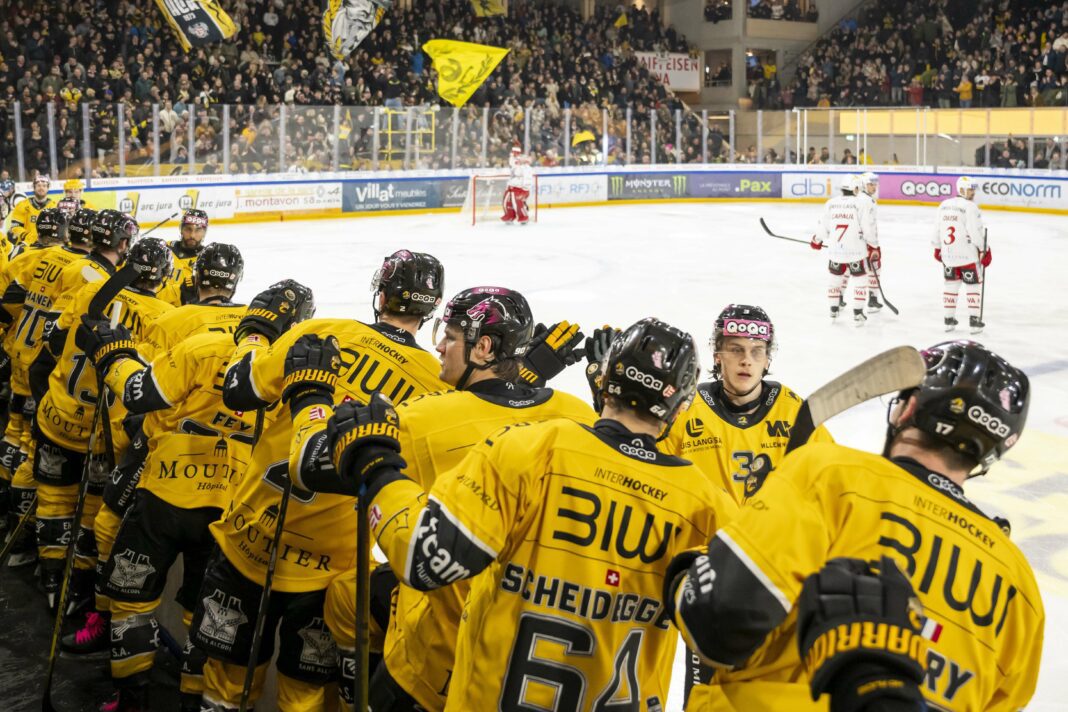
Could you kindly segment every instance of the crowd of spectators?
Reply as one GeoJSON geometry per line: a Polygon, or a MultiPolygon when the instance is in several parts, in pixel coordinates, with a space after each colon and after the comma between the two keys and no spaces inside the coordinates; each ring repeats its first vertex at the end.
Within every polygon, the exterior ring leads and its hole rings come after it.
{"type": "MultiPolygon", "coordinates": [[[[614,137],[626,134],[626,110],[632,111],[631,161],[650,161],[649,112],[658,113],[657,153],[661,156],[688,150],[675,145],[675,110],[686,111],[682,103],[635,60],[634,51],[691,52],[685,37],[661,23],[658,13],[629,7],[600,7],[588,21],[566,7],[528,0],[511,2],[508,17],[475,18],[469,0],[433,0],[408,10],[392,9],[355,52],[341,63],[328,56],[321,35],[321,0],[235,0],[223,4],[240,29],[232,40],[185,54],[151,2],[71,0],[58,15],[38,1],[10,0],[0,21],[0,168],[14,169],[14,104],[19,101],[26,171],[49,170],[48,105],[53,106],[58,171],[77,174],[82,168],[82,105],[89,105],[91,153],[98,174],[115,171],[120,136],[125,137],[127,166],[152,160],[153,106],[158,106],[161,159],[182,171],[192,149],[198,171],[216,172],[224,162],[222,105],[229,105],[230,171],[311,170],[330,165],[334,149],[334,106],[342,106],[339,126],[341,166],[363,168],[373,162],[373,106],[401,112],[411,109],[420,144],[407,146],[394,129],[399,117],[379,117],[379,164],[395,164],[398,154],[431,165],[451,161],[453,113],[459,122],[460,167],[480,161],[484,106],[489,108],[487,160],[503,162],[512,143],[528,137],[537,161],[557,161],[565,153],[564,111],[570,109],[573,136],[586,129],[601,137],[604,110],[610,112],[614,137]],[[442,104],[436,93],[436,74],[420,45],[432,38],[450,38],[510,48],[509,55],[461,111],[442,104]],[[287,106],[284,141],[278,137],[280,105],[287,106]]],[[[621,140],[611,139],[611,160],[624,160],[621,140]]],[[[584,157],[592,148],[578,144],[573,153],[584,157]]]]}
{"type": "Polygon", "coordinates": [[[733,15],[733,5],[732,0],[706,0],[704,8],[704,17],[706,21],[715,23],[732,19],[733,15]]]}
{"type": "Polygon", "coordinates": [[[1068,1],[1024,0],[877,0],[863,7],[858,17],[845,20],[801,56],[794,78],[784,86],[763,76],[751,76],[748,91],[757,108],[786,108],[816,106],[922,106],[948,108],[1039,106],[1068,106],[1068,1]]]}
{"type": "Polygon", "coordinates": [[[818,9],[812,0],[805,2],[801,0],[755,0],[748,3],[747,13],[750,18],[805,22],[817,22],[819,18],[818,9]]]}

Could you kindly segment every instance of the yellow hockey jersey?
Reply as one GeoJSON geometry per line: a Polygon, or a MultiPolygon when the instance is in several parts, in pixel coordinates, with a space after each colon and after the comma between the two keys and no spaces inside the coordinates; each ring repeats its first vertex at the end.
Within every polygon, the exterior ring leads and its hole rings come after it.
{"type": "Polygon", "coordinates": [[[40,212],[47,208],[54,207],[56,203],[51,197],[46,197],[43,202],[39,202],[35,196],[29,196],[16,204],[11,213],[9,224],[9,231],[16,241],[31,245],[35,244],[37,239],[37,230],[36,223],[40,212]]]}
{"type": "MultiPolygon", "coordinates": [[[[416,397],[399,407],[401,452],[408,465],[404,473],[429,492],[437,476],[453,468],[479,443],[493,432],[509,424],[527,424],[561,416],[592,425],[597,417],[590,406],[571,395],[557,391],[517,386],[496,379],[477,383],[464,391],[442,391],[416,397]]],[[[452,671],[458,626],[469,587],[467,580],[450,586],[426,592],[400,585],[385,644],[385,662],[391,676],[426,709],[432,712],[443,709],[448,682],[452,671]]]]}
{"type": "MultiPolygon", "coordinates": [[[[340,344],[342,365],[335,391],[335,403],[349,398],[366,403],[373,392],[380,391],[400,403],[415,395],[448,387],[437,377],[441,366],[433,355],[419,347],[410,333],[384,324],[369,325],[349,319],[315,319],[298,324],[271,345],[256,334],[245,339],[235,350],[227,377],[227,402],[261,403],[271,403],[281,396],[285,357],[292,344],[304,333],[335,336],[340,344]]],[[[262,583],[285,476],[289,469],[291,435],[294,429],[288,406],[280,404],[272,426],[265,429],[254,450],[251,464],[222,520],[212,525],[213,534],[226,558],[248,579],[262,583]]],[[[277,590],[291,592],[325,589],[332,577],[355,566],[356,520],[352,497],[334,494],[314,493],[302,488],[298,476],[293,475],[295,485],[289,502],[273,585],[277,590]]]]}
{"type": "Polygon", "coordinates": [[[62,312],[84,285],[105,279],[116,271],[115,266],[105,258],[95,253],[90,253],[75,261],[63,268],[57,281],[56,291],[57,297],[54,306],[54,311],[62,312]]]}
{"type": "MultiPolygon", "coordinates": [[[[43,433],[55,443],[78,452],[87,448],[94,407],[97,399],[97,375],[95,369],[75,342],[76,330],[92,299],[105,282],[101,280],[86,285],[74,296],[56,321],[56,328],[66,333],[61,354],[56,355],[57,364],[49,377],[47,393],[39,404],[37,422],[43,433]]],[[[121,291],[107,306],[105,313],[110,315],[114,304],[121,304],[119,322],[130,330],[135,340],[139,339],[146,323],[172,307],[149,293],[133,288],[128,288],[121,291]]],[[[109,405],[113,434],[121,434],[121,423],[126,409],[117,401],[114,406],[109,405]]],[[[99,452],[103,452],[103,438],[98,438],[99,452]]],[[[78,266],[77,261],[69,267],[78,266]]]]}
{"type": "Polygon", "coordinates": [[[457,467],[438,477],[425,501],[422,486],[403,478],[387,482],[378,490],[368,513],[373,532],[401,581],[425,591],[473,577],[461,622],[445,710],[474,710],[539,708],[583,712],[608,708],[661,710],[666,703],[677,636],[661,600],[664,575],[673,556],[704,541],[732,517],[736,504],[691,463],[656,451],[654,438],[630,432],[614,421],[601,420],[592,428],[565,418],[528,425],[507,425],[475,447],[457,467]]]}
{"type": "Polygon", "coordinates": [[[735,576],[718,575],[708,592],[684,582],[678,591],[676,620],[689,644],[715,661],[719,644],[707,637],[711,619],[734,622],[716,627],[721,640],[753,640],[757,651],[722,683],[694,688],[688,710],[825,709],[827,704],[808,701],[808,684],[798,658],[794,608],[804,580],[834,556],[871,560],[890,555],[910,578],[928,616],[923,632],[928,641],[927,673],[920,688],[932,709],[966,712],[1020,710],[1028,704],[1036,685],[1043,638],[1044,609],[1029,563],[998,525],[974,506],[954,482],[906,458],[890,459],[833,444],[809,444],[794,452],[707,547],[712,572],[734,571],[735,576]]]}
{"type": "Polygon", "coordinates": [[[143,427],[148,442],[148,452],[138,485],[174,506],[187,509],[202,507],[225,507],[229,505],[231,489],[247,468],[250,457],[255,416],[255,412],[236,412],[224,406],[222,397],[225,369],[235,348],[232,336],[225,333],[202,333],[184,339],[170,350],[160,353],[147,368],[131,358],[121,361],[107,373],[106,382],[132,413],[147,413],[143,427]]]}
{"type": "Polygon", "coordinates": [[[46,324],[56,319],[58,314],[55,308],[61,286],[58,278],[66,266],[85,257],[85,254],[62,245],[24,252],[12,264],[12,268],[27,256],[36,257],[36,262],[22,274],[13,275],[13,282],[19,285],[24,291],[21,302],[4,303],[5,309],[16,307],[15,321],[9,330],[10,340],[5,339],[7,351],[11,359],[11,388],[16,394],[30,395],[28,376],[29,369],[44,345],[43,337],[46,324]]]}
{"type": "Polygon", "coordinates": [[[183,302],[183,293],[195,297],[193,281],[194,267],[201,251],[190,254],[182,248],[180,239],[168,243],[173,258],[173,272],[167,281],[161,288],[159,292],[160,298],[176,306],[181,306],[183,302]]]}
{"type": "Polygon", "coordinates": [[[150,356],[172,348],[190,335],[210,332],[230,335],[231,347],[233,343],[232,335],[248,307],[240,305],[227,302],[189,304],[161,313],[157,318],[147,324],[143,336],[143,346],[151,351],[150,356]]]}
{"type": "MultiPolygon", "coordinates": [[[[786,447],[792,426],[803,400],[792,390],[776,382],[764,381],[762,395],[756,410],[750,413],[740,413],[732,411],[724,394],[721,380],[700,384],[690,408],[679,416],[661,445],[663,451],[691,461],[733,496],[740,505],[745,500],[747,480],[753,486],[750,476],[754,458],[761,454],[769,455],[772,467],[777,466],[786,447]]],[[[811,435],[809,442],[829,442],[833,439],[822,424],[811,435]]]]}

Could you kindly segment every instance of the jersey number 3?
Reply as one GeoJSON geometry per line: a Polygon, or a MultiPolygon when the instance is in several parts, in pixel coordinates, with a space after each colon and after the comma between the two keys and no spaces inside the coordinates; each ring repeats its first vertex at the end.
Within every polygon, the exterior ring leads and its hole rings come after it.
{"type": "Polygon", "coordinates": [[[950,225],[946,227],[946,236],[943,241],[946,246],[955,242],[955,226],[950,225]]]}
{"type": "MultiPolygon", "coordinates": [[[[586,627],[560,618],[524,613],[520,619],[517,634],[502,689],[500,708],[520,712],[533,712],[549,709],[558,712],[584,709],[584,698],[588,683],[582,671],[557,659],[538,658],[535,650],[559,649],[566,655],[590,659],[597,644],[592,632],[586,627]],[[547,697],[556,699],[551,709],[537,703],[547,697]],[[537,695],[537,701],[526,699],[528,694],[537,695]]],[[[598,695],[591,712],[640,712],[641,698],[637,676],[637,666],[644,630],[632,629],[616,653],[612,681],[598,695]],[[627,690],[627,699],[616,698],[622,687],[627,690]]]]}

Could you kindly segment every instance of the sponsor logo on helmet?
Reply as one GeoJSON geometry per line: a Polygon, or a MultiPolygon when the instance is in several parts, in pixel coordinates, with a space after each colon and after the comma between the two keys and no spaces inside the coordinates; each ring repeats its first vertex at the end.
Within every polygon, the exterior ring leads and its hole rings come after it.
{"type": "Polygon", "coordinates": [[[286,289],[283,293],[284,298],[288,300],[292,301],[296,299],[296,295],[294,291],[290,289],[286,289]]]}
{"type": "Polygon", "coordinates": [[[967,412],[969,419],[987,430],[991,433],[1000,437],[1006,437],[1010,434],[1010,430],[1009,426],[996,417],[988,413],[980,406],[974,405],[967,412]]]}
{"type": "Polygon", "coordinates": [[[1004,388],[999,391],[999,401],[1003,409],[1007,411],[1011,410],[1012,394],[1011,390],[1007,388],[1004,388]]]}
{"type": "Polygon", "coordinates": [[[431,295],[427,295],[416,292],[411,292],[409,295],[407,292],[401,297],[409,299],[414,302],[418,302],[432,304],[436,304],[440,299],[431,295]]]}
{"type": "Polygon", "coordinates": [[[771,334],[771,326],[766,322],[737,319],[725,319],[723,330],[725,336],[738,336],[768,340],[771,334]]]}
{"type": "Polygon", "coordinates": [[[660,391],[664,388],[664,383],[659,379],[651,375],[644,372],[633,366],[627,366],[624,371],[624,375],[629,379],[639,383],[649,388],[660,391]]]}
{"type": "Polygon", "coordinates": [[[232,272],[223,270],[210,269],[206,271],[209,276],[228,278],[232,277],[232,272]]]}
{"type": "Polygon", "coordinates": [[[955,414],[959,414],[963,412],[965,408],[965,404],[963,399],[958,397],[951,400],[949,404],[949,410],[955,414]]]}

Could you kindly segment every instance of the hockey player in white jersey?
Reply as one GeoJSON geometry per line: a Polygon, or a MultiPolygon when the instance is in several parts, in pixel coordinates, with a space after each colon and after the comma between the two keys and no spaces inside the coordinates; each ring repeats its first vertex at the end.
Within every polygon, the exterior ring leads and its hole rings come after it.
{"type": "Polygon", "coordinates": [[[517,145],[512,148],[509,159],[510,175],[503,198],[503,215],[501,220],[507,224],[515,222],[521,225],[527,224],[529,217],[527,201],[529,197],[533,181],[533,175],[529,157],[522,154],[521,148],[517,145]]]}
{"type": "Polygon", "coordinates": [[[943,201],[937,211],[935,232],[933,240],[934,258],[943,265],[944,281],[943,305],[945,330],[950,332],[957,326],[956,309],[958,295],[962,281],[966,287],[966,302],[972,334],[980,333],[985,325],[981,320],[982,293],[985,271],[991,261],[991,251],[987,243],[986,234],[979,208],[973,201],[975,193],[975,181],[967,176],[960,176],[956,184],[957,196],[943,201]]]}
{"type": "Polygon", "coordinates": [[[836,319],[839,313],[839,301],[843,288],[843,278],[847,273],[852,282],[852,292],[854,323],[860,327],[867,319],[864,311],[868,295],[869,261],[878,262],[881,255],[871,202],[868,198],[858,198],[860,182],[856,176],[846,176],[841,186],[841,195],[827,201],[819,226],[810,243],[813,250],[828,248],[830,280],[828,294],[832,319],[836,319]]]}
{"type": "MultiPolygon", "coordinates": [[[[877,229],[878,225],[876,211],[879,180],[876,173],[869,171],[860,174],[860,190],[857,196],[870,200],[870,208],[872,212],[872,223],[877,229]]],[[[875,313],[882,309],[883,305],[879,300],[879,285],[876,276],[876,272],[882,273],[881,254],[869,260],[870,271],[868,285],[869,292],[868,297],[868,313],[875,313]]]]}

